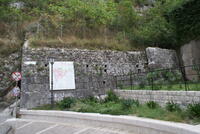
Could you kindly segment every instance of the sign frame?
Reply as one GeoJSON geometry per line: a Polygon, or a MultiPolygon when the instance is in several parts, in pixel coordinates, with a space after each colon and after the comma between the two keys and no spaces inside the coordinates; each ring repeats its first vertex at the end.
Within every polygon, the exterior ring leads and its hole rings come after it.
{"type": "Polygon", "coordinates": [[[57,90],[71,90],[76,89],[75,80],[75,79],[74,62],[72,61],[55,61],[52,65],[50,61],[49,64],[49,80],[50,90],[56,91],[57,90]],[[52,79],[51,74],[53,77],[53,81],[52,83],[52,79]],[[53,69],[53,73],[52,71],[53,69]]]}

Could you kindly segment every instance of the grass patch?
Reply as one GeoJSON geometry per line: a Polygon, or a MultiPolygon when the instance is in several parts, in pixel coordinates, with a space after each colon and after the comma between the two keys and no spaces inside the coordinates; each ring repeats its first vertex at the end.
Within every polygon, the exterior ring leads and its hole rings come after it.
{"type": "Polygon", "coordinates": [[[21,46],[21,44],[22,42],[18,40],[14,40],[4,39],[0,38],[0,56],[7,56],[11,54],[20,50],[21,46]]]}
{"type": "Polygon", "coordinates": [[[57,105],[59,104],[54,105],[54,107],[53,107],[49,104],[47,104],[45,105],[33,108],[33,110],[61,110],[61,108],[57,105]]]}
{"type": "Polygon", "coordinates": [[[58,102],[53,109],[52,109],[51,105],[46,105],[39,107],[33,109],[38,110],[63,110],[80,112],[93,113],[109,114],[114,115],[132,115],[136,116],[149,118],[163,120],[170,121],[187,123],[192,124],[196,124],[200,123],[199,111],[200,105],[198,104],[193,104],[189,105],[187,109],[183,109],[179,108],[177,104],[171,102],[167,102],[166,107],[160,107],[156,102],[150,101],[145,104],[141,104],[136,100],[130,100],[132,99],[127,100],[116,98],[116,96],[113,92],[109,92],[105,100],[99,100],[93,97],[91,97],[83,99],[78,99],[66,98],[62,101],[58,102]]]}
{"type": "Polygon", "coordinates": [[[72,48],[84,49],[95,50],[113,50],[124,51],[137,50],[137,48],[133,48],[128,40],[125,40],[122,42],[115,39],[109,39],[105,40],[104,38],[95,38],[89,39],[83,38],[83,39],[75,37],[76,36],[72,36],[70,37],[54,39],[32,39],[31,42],[31,47],[35,48],[39,47],[43,47],[56,48],[56,47],[67,48],[71,49],[72,48]]]}

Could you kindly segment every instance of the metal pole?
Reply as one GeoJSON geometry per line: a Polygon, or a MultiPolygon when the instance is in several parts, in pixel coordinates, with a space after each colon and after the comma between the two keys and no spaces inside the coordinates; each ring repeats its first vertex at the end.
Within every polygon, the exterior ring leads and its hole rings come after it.
{"type": "MultiPolygon", "coordinates": [[[[15,114],[15,118],[17,118],[17,108],[18,102],[17,104],[18,98],[17,93],[16,95],[16,101],[15,114]]],[[[18,85],[18,81],[16,81],[16,86],[15,87],[19,86],[18,85]]]]}
{"type": "Polygon", "coordinates": [[[153,80],[153,76],[151,79],[152,89],[153,91],[154,89],[153,80]]]}
{"type": "Polygon", "coordinates": [[[187,91],[187,83],[185,79],[184,78],[185,87],[185,91],[187,91]]]}
{"type": "Polygon", "coordinates": [[[54,105],[54,101],[53,88],[53,64],[54,64],[52,60],[51,63],[51,106],[53,109],[54,105]]]}
{"type": "Polygon", "coordinates": [[[116,89],[118,88],[117,81],[117,76],[115,76],[115,77],[116,89]]]}
{"type": "Polygon", "coordinates": [[[185,73],[185,65],[184,67],[180,67],[181,75],[182,73],[182,78],[184,82],[185,87],[185,91],[187,91],[187,84],[186,80],[185,76],[186,78],[185,73]]]}
{"type": "Polygon", "coordinates": [[[133,86],[132,79],[132,73],[131,71],[130,78],[131,86],[131,90],[133,90],[133,86]]]}

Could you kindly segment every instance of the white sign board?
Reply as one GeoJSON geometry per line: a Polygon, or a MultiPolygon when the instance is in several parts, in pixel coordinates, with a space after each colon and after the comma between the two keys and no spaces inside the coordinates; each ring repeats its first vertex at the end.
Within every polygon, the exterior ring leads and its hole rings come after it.
{"type": "MultiPolygon", "coordinates": [[[[75,81],[74,70],[74,66],[73,62],[54,62],[53,67],[53,90],[60,90],[75,89],[75,81]]],[[[52,73],[51,75],[52,66],[51,63],[49,63],[50,71],[49,70],[50,76],[50,88],[52,91],[51,86],[51,81],[52,75],[51,77],[52,73]]]]}

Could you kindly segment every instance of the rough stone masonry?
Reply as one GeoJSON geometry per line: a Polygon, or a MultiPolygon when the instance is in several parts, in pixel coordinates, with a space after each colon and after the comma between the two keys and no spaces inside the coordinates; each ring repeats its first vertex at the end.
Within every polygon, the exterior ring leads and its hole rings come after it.
{"type": "Polygon", "coordinates": [[[112,89],[116,87],[115,79],[114,79],[116,75],[123,75],[128,74],[131,72],[141,72],[156,68],[167,68],[174,67],[178,66],[178,61],[175,50],[160,49],[158,48],[147,48],[146,51],[130,51],[126,52],[116,51],[89,50],[70,49],[52,48],[24,48],[22,58],[22,72],[23,78],[21,82],[21,88],[22,92],[21,97],[21,107],[26,108],[32,108],[41,105],[50,103],[50,98],[51,96],[49,86],[49,58],[53,58],[57,61],[73,61],[74,63],[75,73],[76,89],[72,90],[66,90],[54,91],[54,97],[56,101],[60,100],[64,97],[70,96],[77,97],[83,97],[93,95],[104,95],[106,89],[112,89]]]}

